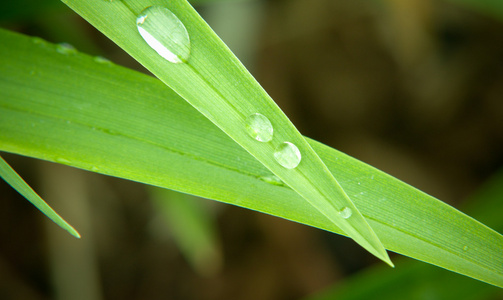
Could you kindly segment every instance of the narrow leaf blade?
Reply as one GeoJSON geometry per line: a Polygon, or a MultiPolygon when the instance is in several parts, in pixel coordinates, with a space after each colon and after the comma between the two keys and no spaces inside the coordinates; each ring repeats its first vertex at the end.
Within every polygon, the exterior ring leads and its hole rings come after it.
{"type": "Polygon", "coordinates": [[[17,191],[22,195],[51,220],[62,228],[68,231],[72,235],[77,238],[80,238],[80,234],[70,225],[62,218],[28,185],[2,157],[0,157],[0,176],[10,185],[17,191]]]}
{"type": "MultiPolygon", "coordinates": [[[[107,2],[100,0],[64,0],[64,2],[121,47],[197,109],[312,205],[358,243],[370,252],[392,266],[391,262],[380,240],[323,162],[286,116],[239,61],[204,21],[186,0],[162,1],[150,1],[142,0],[107,2]],[[155,37],[163,38],[177,26],[165,23],[167,19],[172,18],[172,13],[183,23],[190,39],[190,56],[184,54],[189,53],[185,48],[183,57],[170,59],[172,53],[168,52],[167,56],[152,48],[162,44],[155,37]],[[267,142],[259,142],[249,136],[245,125],[248,117],[258,113],[262,114],[270,120],[274,129],[272,140],[267,142]],[[276,154],[285,141],[299,148],[301,157],[300,164],[292,168],[286,168],[277,161],[276,154]],[[163,8],[171,16],[161,18],[162,22],[149,27],[148,34],[140,25],[137,29],[137,24],[143,24],[160,14],[163,8]],[[143,12],[156,7],[157,15],[143,12]],[[343,210],[351,212],[347,218],[340,215],[343,210]]],[[[185,44],[186,38],[181,38],[175,44],[185,44]]]]}

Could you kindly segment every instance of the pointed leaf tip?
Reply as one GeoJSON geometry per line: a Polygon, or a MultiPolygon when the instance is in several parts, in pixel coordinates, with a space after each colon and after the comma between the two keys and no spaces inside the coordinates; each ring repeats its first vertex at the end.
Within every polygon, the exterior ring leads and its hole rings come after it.
{"type": "Polygon", "coordinates": [[[50,219],[62,228],[68,231],[72,235],[77,238],[80,238],[80,234],[70,225],[62,218],[39,196],[4,159],[0,156],[0,176],[12,187],[29,201],[50,219]]]}

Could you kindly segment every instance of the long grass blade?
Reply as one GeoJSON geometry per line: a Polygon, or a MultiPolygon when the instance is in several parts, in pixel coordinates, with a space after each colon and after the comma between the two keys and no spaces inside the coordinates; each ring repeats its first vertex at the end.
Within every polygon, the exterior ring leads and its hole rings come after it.
{"type": "Polygon", "coordinates": [[[105,2],[101,0],[64,0],[64,2],[121,47],[197,109],[283,181],[364,248],[387,263],[392,264],[382,244],[350,198],[315,152],[281,110],[186,0],[161,1],[140,0],[105,2]],[[254,131],[251,137],[249,130],[254,131]]]}

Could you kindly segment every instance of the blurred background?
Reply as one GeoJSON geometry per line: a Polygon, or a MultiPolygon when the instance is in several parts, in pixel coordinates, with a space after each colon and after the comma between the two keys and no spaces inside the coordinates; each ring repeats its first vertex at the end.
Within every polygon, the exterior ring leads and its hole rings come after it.
{"type": "MultiPolygon", "coordinates": [[[[456,207],[502,233],[503,221],[500,208],[503,200],[503,16],[503,2],[487,0],[366,0],[208,0],[193,2],[201,14],[250,70],[303,134],[329,145],[380,169],[456,207]]],[[[0,182],[0,299],[395,299],[503,299],[501,289],[398,255],[392,255],[397,268],[389,269],[347,238],[249,210],[50,163],[12,155],[2,154],[33,188],[83,235],[78,241],[52,223],[4,182],[0,182]]],[[[68,43],[85,53],[102,56],[118,64],[147,73],[143,68],[119,48],[57,0],[3,1],[0,11],[0,27],[43,38],[52,43],[68,43]]]]}

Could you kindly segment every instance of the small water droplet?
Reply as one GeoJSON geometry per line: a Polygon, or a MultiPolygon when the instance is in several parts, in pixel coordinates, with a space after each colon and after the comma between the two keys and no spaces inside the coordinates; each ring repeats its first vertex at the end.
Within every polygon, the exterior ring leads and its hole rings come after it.
{"type": "Polygon", "coordinates": [[[56,51],[62,54],[68,55],[77,53],[77,51],[75,47],[68,43],[61,43],[57,45],[56,51]]]}
{"type": "Polygon", "coordinates": [[[282,142],[276,149],[274,156],[277,162],[285,168],[292,169],[298,166],[301,160],[301,154],[298,148],[293,144],[289,142],[282,142]]]}
{"type": "Polygon", "coordinates": [[[347,207],[344,207],[340,212],[339,210],[339,214],[342,218],[347,219],[352,216],[352,212],[351,208],[347,207]]]}
{"type": "Polygon", "coordinates": [[[463,248],[464,251],[467,251],[469,248],[466,244],[463,248]]]}
{"type": "Polygon", "coordinates": [[[95,166],[91,166],[90,170],[93,172],[98,172],[99,170],[99,168],[95,166]]]}
{"type": "Polygon", "coordinates": [[[260,177],[260,181],[261,180],[270,184],[280,186],[282,186],[286,185],[284,183],[278,176],[274,175],[270,175],[268,176],[264,176],[260,177]]]}
{"type": "Polygon", "coordinates": [[[95,62],[103,64],[111,64],[111,61],[106,58],[105,58],[101,56],[95,56],[94,59],[95,62]]]}
{"type": "Polygon", "coordinates": [[[246,130],[250,136],[258,141],[263,142],[268,142],[272,140],[273,132],[273,128],[271,123],[268,118],[261,114],[256,113],[249,116],[246,120],[246,130]]]}
{"type": "Polygon", "coordinates": [[[45,45],[48,43],[45,40],[39,37],[36,37],[32,38],[33,43],[39,45],[45,45]]]}
{"type": "Polygon", "coordinates": [[[62,164],[68,165],[71,164],[71,161],[61,157],[57,157],[56,159],[55,157],[55,162],[62,164]]]}
{"type": "Polygon", "coordinates": [[[167,60],[173,63],[184,63],[189,59],[190,53],[190,41],[188,33],[183,23],[167,8],[160,6],[150,6],[141,12],[136,21],[137,27],[140,34],[150,47],[156,51],[160,55],[167,60]]]}

